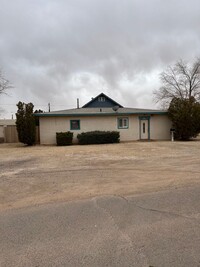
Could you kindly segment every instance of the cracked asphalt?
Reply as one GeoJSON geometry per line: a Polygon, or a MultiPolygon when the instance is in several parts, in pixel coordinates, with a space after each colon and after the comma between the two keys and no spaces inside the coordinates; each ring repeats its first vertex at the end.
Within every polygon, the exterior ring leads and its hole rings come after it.
{"type": "Polygon", "coordinates": [[[74,266],[78,267],[87,266],[96,267],[100,266],[147,267],[200,267],[200,186],[192,187],[187,187],[137,195],[130,197],[123,197],[115,195],[96,197],[87,200],[73,201],[65,203],[48,204],[31,207],[5,211],[0,213],[0,267],[27,267],[74,266]]]}

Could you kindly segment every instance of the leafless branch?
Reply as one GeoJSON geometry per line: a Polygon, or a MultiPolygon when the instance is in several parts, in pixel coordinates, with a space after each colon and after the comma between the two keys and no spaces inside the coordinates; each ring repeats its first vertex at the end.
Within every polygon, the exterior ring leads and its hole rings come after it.
{"type": "Polygon", "coordinates": [[[0,94],[6,94],[6,91],[11,88],[13,88],[13,87],[8,80],[4,78],[4,74],[3,76],[1,69],[0,71],[0,94]]]}
{"type": "Polygon", "coordinates": [[[175,97],[183,99],[188,99],[192,97],[193,97],[198,100],[200,100],[200,59],[196,59],[192,66],[186,63],[182,60],[177,61],[174,66],[169,66],[165,71],[160,74],[160,79],[162,83],[162,86],[157,90],[153,92],[156,102],[161,102],[170,103],[173,98],[175,97]]]}

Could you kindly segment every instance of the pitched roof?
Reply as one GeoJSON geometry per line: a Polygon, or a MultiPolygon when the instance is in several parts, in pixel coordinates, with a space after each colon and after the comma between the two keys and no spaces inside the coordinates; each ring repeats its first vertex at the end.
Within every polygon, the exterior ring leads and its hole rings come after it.
{"type": "Polygon", "coordinates": [[[123,107],[112,99],[107,96],[103,93],[101,93],[83,106],[82,108],[67,109],[67,110],[54,111],[45,113],[41,113],[33,114],[36,116],[43,117],[52,116],[50,117],[57,116],[77,116],[75,117],[82,116],[125,116],[135,114],[145,115],[158,114],[163,115],[167,114],[167,111],[163,110],[144,109],[132,108],[123,107]],[[93,105],[95,101],[97,101],[98,97],[104,97],[109,101],[109,105],[103,107],[98,105],[96,106],[97,103],[93,105]]]}
{"type": "Polygon", "coordinates": [[[163,110],[144,109],[130,108],[120,108],[116,111],[112,108],[74,108],[76,109],[71,109],[58,111],[54,111],[45,113],[38,113],[33,115],[42,117],[51,116],[112,116],[110,115],[117,116],[122,116],[138,114],[139,115],[149,115],[158,114],[163,115],[167,114],[167,111],[163,110]]]}
{"type": "Polygon", "coordinates": [[[102,108],[107,107],[114,107],[112,106],[124,107],[118,103],[103,93],[100,93],[100,94],[93,98],[89,102],[82,106],[82,108],[86,108],[99,107],[99,108],[104,107],[102,108]],[[98,100],[100,97],[104,97],[105,98],[105,102],[98,102],[98,100]],[[99,103],[98,104],[98,105],[95,104],[99,103]]]}

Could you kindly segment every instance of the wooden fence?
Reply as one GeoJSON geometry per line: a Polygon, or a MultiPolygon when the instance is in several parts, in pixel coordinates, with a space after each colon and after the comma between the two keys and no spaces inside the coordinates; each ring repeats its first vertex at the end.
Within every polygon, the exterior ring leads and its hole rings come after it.
{"type": "MultiPolygon", "coordinates": [[[[15,125],[11,125],[7,126],[4,126],[3,129],[4,138],[3,139],[4,143],[15,143],[19,142],[18,137],[18,135],[17,130],[15,125]]],[[[36,126],[36,142],[37,144],[40,143],[39,126],[36,126]]]]}

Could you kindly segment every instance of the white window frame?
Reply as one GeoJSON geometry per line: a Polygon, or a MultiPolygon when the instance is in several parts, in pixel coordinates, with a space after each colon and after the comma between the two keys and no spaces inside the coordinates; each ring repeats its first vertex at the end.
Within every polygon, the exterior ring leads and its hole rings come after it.
{"type": "Polygon", "coordinates": [[[98,101],[101,102],[105,102],[105,97],[98,97],[98,101]]]}
{"type": "Polygon", "coordinates": [[[127,117],[120,117],[117,119],[118,129],[128,129],[129,127],[129,118],[127,117]],[[120,122],[121,120],[121,124],[120,122]]]}

